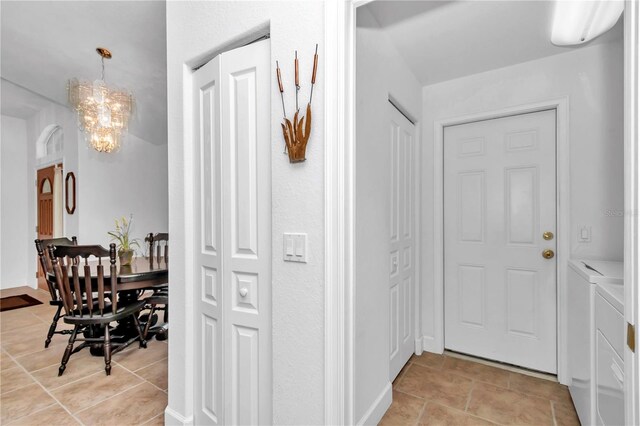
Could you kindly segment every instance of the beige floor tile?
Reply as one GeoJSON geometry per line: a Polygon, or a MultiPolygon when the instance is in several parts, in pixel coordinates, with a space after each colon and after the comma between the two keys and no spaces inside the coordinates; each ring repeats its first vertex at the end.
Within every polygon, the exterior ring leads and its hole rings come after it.
{"type": "MultiPolygon", "coordinates": [[[[3,346],[7,353],[11,354],[14,357],[20,357],[29,354],[42,351],[45,349],[44,343],[46,338],[47,327],[43,327],[36,332],[38,333],[30,334],[25,333],[22,340],[11,342],[6,342],[3,346]]],[[[65,347],[68,342],[68,336],[54,335],[48,349],[54,351],[60,351],[60,346],[65,347]]],[[[64,349],[61,350],[61,355],[64,349]]]]}
{"type": "Polygon", "coordinates": [[[164,426],[165,422],[164,421],[164,412],[145,423],[144,422],[144,426],[164,426]]]}
{"type": "Polygon", "coordinates": [[[10,425],[22,425],[26,426],[43,425],[48,425],[52,426],[57,425],[78,425],[79,423],[63,408],[58,404],[56,404],[10,423],[10,425]]]}
{"type": "Polygon", "coordinates": [[[30,336],[34,338],[36,334],[42,334],[42,343],[44,346],[44,342],[48,329],[48,325],[42,322],[43,321],[38,321],[38,323],[29,327],[25,329],[8,331],[0,334],[0,344],[4,347],[9,343],[19,342],[25,340],[25,336],[30,336]]]}
{"type": "Polygon", "coordinates": [[[560,404],[553,402],[554,414],[557,426],[580,426],[580,422],[577,414],[572,404],[570,407],[560,404]]]}
{"type": "Polygon", "coordinates": [[[451,426],[455,425],[460,426],[483,425],[494,425],[494,423],[487,421],[471,415],[463,411],[430,402],[427,402],[423,413],[418,423],[419,425],[438,426],[451,426]]]}
{"type": "Polygon", "coordinates": [[[164,359],[153,364],[147,367],[137,370],[136,374],[142,377],[156,386],[163,390],[168,390],[168,370],[167,359],[164,359]]]}
{"type": "Polygon", "coordinates": [[[127,391],[77,413],[77,417],[85,424],[96,425],[127,425],[140,424],[153,418],[162,412],[165,408],[167,404],[167,394],[148,383],[144,382],[138,386],[132,388],[127,391]]]}
{"type": "Polygon", "coordinates": [[[422,398],[418,398],[398,391],[393,391],[393,401],[390,407],[385,414],[380,423],[380,425],[386,426],[389,425],[413,425],[419,417],[425,402],[422,398]]]}
{"type": "Polygon", "coordinates": [[[446,357],[444,355],[427,352],[424,352],[420,355],[415,355],[411,358],[411,362],[421,365],[437,369],[441,368],[444,362],[446,357]]]}
{"type": "Polygon", "coordinates": [[[446,371],[441,371],[415,364],[412,364],[402,378],[396,389],[400,391],[451,407],[464,410],[472,384],[472,380],[446,371]]]}
{"type": "Polygon", "coordinates": [[[117,366],[112,366],[111,376],[106,376],[104,370],[87,377],[79,381],[74,382],[58,388],[51,392],[59,401],[73,413],[77,412],[107,399],[118,393],[126,390],[142,382],[142,379],[123,369],[117,366]]]}
{"type": "Polygon", "coordinates": [[[150,341],[149,340],[147,348],[139,348],[138,342],[134,342],[131,346],[113,356],[113,360],[131,371],[135,371],[165,358],[168,356],[168,346],[162,342],[157,341],[154,339],[150,341]]]}
{"type": "Polygon", "coordinates": [[[72,355],[63,375],[58,378],[59,363],[50,366],[33,372],[32,376],[46,388],[51,390],[99,372],[104,372],[104,358],[92,356],[86,349],[76,354],[72,355]]]}
{"type": "Polygon", "coordinates": [[[33,413],[42,409],[55,403],[55,400],[48,395],[39,385],[35,383],[2,395],[0,399],[0,423],[5,424],[10,420],[14,420],[33,413]]]}
{"type": "Polygon", "coordinates": [[[563,403],[570,402],[570,396],[568,387],[552,381],[516,373],[511,373],[510,378],[510,389],[529,394],[549,399],[563,403]]]}
{"type": "Polygon", "coordinates": [[[0,371],[16,367],[17,365],[5,351],[0,351],[0,371]]]}
{"type": "MultiPolygon", "coordinates": [[[[60,364],[66,345],[62,344],[58,344],[48,347],[50,348],[45,349],[15,358],[15,361],[24,367],[27,371],[32,372],[47,367],[60,364]]],[[[74,359],[74,355],[72,355],[69,362],[73,362],[74,359]]],[[[88,350],[88,348],[83,350],[88,350]]]]}
{"type": "Polygon", "coordinates": [[[447,356],[442,367],[443,371],[448,371],[476,380],[507,388],[509,383],[509,372],[505,370],[471,361],[447,356]]]}
{"type": "Polygon", "coordinates": [[[17,366],[11,369],[3,370],[0,374],[0,393],[3,394],[10,392],[25,386],[34,382],[30,375],[24,372],[24,371],[21,367],[17,366]]]}
{"type": "Polygon", "coordinates": [[[473,415],[499,423],[504,424],[533,425],[553,425],[550,400],[540,398],[514,391],[482,383],[476,383],[472,391],[467,411],[473,415]]]}
{"type": "MultiPolygon", "coordinates": [[[[13,332],[37,325],[41,325],[46,324],[37,317],[29,313],[25,312],[18,315],[12,316],[6,316],[0,319],[0,333],[13,332]]],[[[6,312],[8,314],[19,310],[14,311],[10,311],[6,312]]]]}

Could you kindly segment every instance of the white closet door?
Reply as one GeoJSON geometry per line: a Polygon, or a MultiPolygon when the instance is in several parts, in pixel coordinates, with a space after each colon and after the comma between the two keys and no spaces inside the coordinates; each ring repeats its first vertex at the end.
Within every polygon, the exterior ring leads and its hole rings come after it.
{"type": "Polygon", "coordinates": [[[445,348],[550,373],[556,373],[556,258],[543,258],[544,250],[556,251],[556,123],[555,110],[551,110],[447,127],[444,134],[445,320],[445,348]]]}
{"type": "Polygon", "coordinates": [[[413,218],[414,200],[413,154],[414,148],[414,125],[390,103],[388,109],[390,116],[390,143],[390,216],[391,220],[390,245],[390,275],[389,279],[390,297],[390,378],[392,382],[414,352],[415,346],[413,325],[414,311],[413,284],[414,276],[414,222],[413,218]]]}
{"type": "Polygon", "coordinates": [[[194,73],[195,206],[196,252],[195,275],[202,289],[196,296],[196,374],[197,378],[195,424],[268,424],[272,423],[271,292],[271,172],[269,70],[270,45],[268,40],[223,53],[194,73]]]}
{"type": "Polygon", "coordinates": [[[271,150],[270,127],[270,42],[266,40],[221,54],[222,155],[223,253],[223,282],[227,290],[223,297],[224,309],[225,405],[225,420],[227,424],[271,424],[272,399],[271,322],[271,150]]]}

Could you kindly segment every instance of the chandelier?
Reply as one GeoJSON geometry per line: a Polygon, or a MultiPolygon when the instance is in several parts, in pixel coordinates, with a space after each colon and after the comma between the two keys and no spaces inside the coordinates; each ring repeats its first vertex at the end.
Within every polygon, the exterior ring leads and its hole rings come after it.
{"type": "Polygon", "coordinates": [[[68,81],[68,95],[69,103],[77,113],[79,125],[83,131],[88,142],[96,151],[108,153],[116,151],[120,148],[121,140],[128,128],[128,122],[134,106],[134,99],[130,92],[107,86],[104,76],[104,60],[112,57],[111,52],[105,48],[98,47],[96,51],[101,57],[102,73],[100,79],[93,82],[79,80],[75,78],[68,81]]]}

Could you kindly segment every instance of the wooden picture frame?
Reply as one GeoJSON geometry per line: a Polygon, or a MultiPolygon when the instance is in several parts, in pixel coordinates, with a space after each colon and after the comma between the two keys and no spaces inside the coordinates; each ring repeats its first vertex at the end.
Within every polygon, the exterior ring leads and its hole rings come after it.
{"type": "Polygon", "coordinates": [[[72,215],[76,208],[76,181],[75,176],[73,172],[67,172],[65,180],[65,207],[68,214],[72,215]]]}

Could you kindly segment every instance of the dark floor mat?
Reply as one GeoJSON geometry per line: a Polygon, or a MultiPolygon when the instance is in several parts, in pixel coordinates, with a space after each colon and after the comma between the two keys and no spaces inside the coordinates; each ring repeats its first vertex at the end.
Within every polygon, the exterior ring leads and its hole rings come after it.
{"type": "Polygon", "coordinates": [[[26,294],[21,294],[23,295],[5,297],[0,299],[0,312],[2,312],[32,306],[42,304],[42,302],[26,294]]]}

